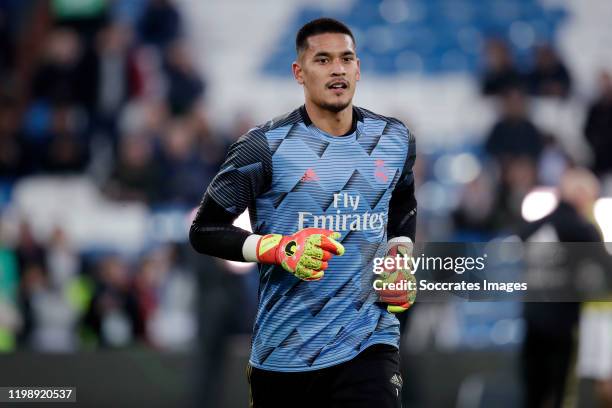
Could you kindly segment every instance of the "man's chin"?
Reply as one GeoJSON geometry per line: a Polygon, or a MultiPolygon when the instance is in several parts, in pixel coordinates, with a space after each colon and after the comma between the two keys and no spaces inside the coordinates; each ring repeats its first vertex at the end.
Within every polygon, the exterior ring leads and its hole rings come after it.
{"type": "Polygon", "coordinates": [[[350,105],[351,101],[350,98],[348,101],[336,102],[331,103],[325,102],[319,105],[321,109],[327,110],[336,113],[340,112],[347,108],[350,105]]]}

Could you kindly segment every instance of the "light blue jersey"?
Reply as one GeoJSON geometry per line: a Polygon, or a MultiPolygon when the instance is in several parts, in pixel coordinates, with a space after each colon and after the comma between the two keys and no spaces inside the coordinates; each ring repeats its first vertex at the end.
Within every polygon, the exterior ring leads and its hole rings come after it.
{"type": "Polygon", "coordinates": [[[373,277],[371,265],[373,256],[384,256],[389,202],[394,189],[413,184],[414,137],[399,120],[375,114],[362,108],[354,108],[354,132],[344,136],[332,136],[314,127],[303,106],[287,115],[250,130],[232,146],[220,171],[208,188],[208,194],[227,211],[238,214],[249,208],[253,232],[262,235],[272,233],[287,235],[307,227],[325,228],[340,232],[346,254],[332,258],[322,280],[313,282],[301,281],[277,265],[260,265],[259,305],[254,328],[250,365],[261,369],[288,372],[320,369],[350,360],[367,347],[374,344],[389,344],[397,347],[399,343],[399,323],[393,314],[387,312],[386,305],[376,303],[376,295],[369,283],[373,277]]]}

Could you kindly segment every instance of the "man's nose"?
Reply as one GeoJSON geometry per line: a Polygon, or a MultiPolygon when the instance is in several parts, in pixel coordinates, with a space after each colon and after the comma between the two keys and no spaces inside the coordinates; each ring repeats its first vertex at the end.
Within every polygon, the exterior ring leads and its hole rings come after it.
{"type": "Polygon", "coordinates": [[[337,76],[346,75],[346,69],[341,60],[335,60],[332,67],[332,74],[333,76],[337,76]]]}

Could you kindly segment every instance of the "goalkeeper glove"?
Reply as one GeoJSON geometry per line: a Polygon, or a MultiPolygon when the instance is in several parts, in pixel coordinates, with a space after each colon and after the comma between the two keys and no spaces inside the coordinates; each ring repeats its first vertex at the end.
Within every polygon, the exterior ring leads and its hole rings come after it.
{"type": "Polygon", "coordinates": [[[258,262],[263,263],[280,265],[286,270],[300,279],[308,281],[318,280],[322,278],[325,270],[328,266],[328,261],[334,255],[341,255],[345,252],[343,245],[336,241],[342,234],[327,229],[315,228],[306,228],[288,236],[277,234],[269,234],[261,237],[257,243],[256,251],[258,262]]]}
{"type": "MultiPolygon", "coordinates": [[[[386,269],[381,274],[379,278],[381,288],[378,292],[380,301],[386,303],[388,312],[395,313],[400,313],[405,311],[412,306],[416,297],[416,279],[412,273],[410,265],[404,265],[408,268],[401,268],[396,265],[391,268],[386,269]],[[391,284],[398,286],[402,283],[403,287],[396,289],[391,289],[387,286],[385,286],[391,284]]],[[[397,255],[407,260],[411,257],[413,248],[412,241],[407,237],[398,237],[388,241],[388,246],[387,257],[392,257],[395,259],[397,255]]]]}

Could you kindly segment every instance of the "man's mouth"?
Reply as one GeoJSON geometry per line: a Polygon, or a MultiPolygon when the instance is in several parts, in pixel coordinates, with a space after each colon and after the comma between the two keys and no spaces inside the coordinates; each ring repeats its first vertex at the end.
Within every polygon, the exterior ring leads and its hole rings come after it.
{"type": "Polygon", "coordinates": [[[348,87],[348,83],[345,81],[335,81],[327,85],[327,88],[330,89],[347,89],[348,87]]]}

